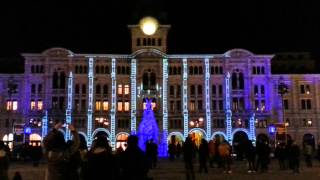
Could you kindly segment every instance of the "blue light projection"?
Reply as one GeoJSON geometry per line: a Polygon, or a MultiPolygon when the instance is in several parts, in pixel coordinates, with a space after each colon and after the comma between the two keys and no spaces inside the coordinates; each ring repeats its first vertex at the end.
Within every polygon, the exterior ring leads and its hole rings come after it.
{"type": "Polygon", "coordinates": [[[205,88],[206,100],[206,115],[207,131],[207,139],[208,141],[211,137],[211,119],[210,102],[210,79],[209,62],[209,58],[205,58],[205,88]]]}
{"type": "Polygon", "coordinates": [[[225,78],[225,103],[226,101],[225,107],[226,123],[227,127],[226,131],[227,139],[229,142],[230,143],[232,143],[232,138],[233,138],[231,133],[232,129],[231,121],[232,115],[232,113],[230,103],[230,74],[228,71],[225,78]]]}
{"type": "Polygon", "coordinates": [[[250,118],[249,121],[249,136],[251,137],[249,137],[251,141],[255,142],[256,141],[255,128],[255,113],[252,113],[250,118]]]}
{"type": "Polygon", "coordinates": [[[95,58],[91,57],[89,59],[88,65],[89,63],[88,76],[89,92],[88,97],[88,101],[87,118],[87,144],[90,148],[92,141],[92,122],[92,113],[93,95],[93,67],[94,59],[95,58]]]}
{"type": "Polygon", "coordinates": [[[185,57],[183,60],[183,116],[184,122],[183,120],[184,126],[184,134],[183,132],[185,139],[188,135],[188,102],[187,95],[188,97],[187,91],[188,81],[187,83],[188,77],[188,73],[187,60],[185,57]]]}
{"type": "Polygon", "coordinates": [[[167,143],[168,129],[168,115],[167,96],[167,92],[168,74],[168,61],[165,57],[163,60],[163,90],[162,88],[163,95],[162,99],[163,113],[163,129],[161,143],[159,150],[159,156],[163,157],[167,156],[167,151],[168,147],[167,143]]]}
{"type": "MultiPolygon", "coordinates": [[[[68,78],[68,92],[67,101],[66,118],[66,122],[67,124],[71,124],[72,120],[71,116],[72,110],[72,98],[73,100],[72,95],[73,97],[72,93],[74,92],[72,92],[73,86],[73,76],[72,72],[70,72],[68,78]]],[[[65,138],[67,140],[69,140],[71,138],[71,134],[69,129],[66,129],[65,138]]]]}
{"type": "Polygon", "coordinates": [[[47,134],[48,130],[48,114],[46,109],[45,114],[42,118],[42,138],[43,136],[42,140],[47,134]]]}
{"type": "Polygon", "coordinates": [[[139,142],[139,146],[144,152],[145,150],[145,146],[147,141],[151,139],[153,139],[156,144],[158,141],[158,133],[159,131],[157,123],[155,118],[154,113],[152,109],[152,99],[150,99],[146,98],[146,109],[144,110],[142,120],[140,124],[139,123],[138,134],[139,142]]]}
{"type": "Polygon", "coordinates": [[[131,59],[131,77],[130,75],[131,81],[131,134],[136,134],[136,101],[137,97],[136,92],[136,59],[131,59]]]}
{"type": "Polygon", "coordinates": [[[111,108],[111,133],[110,137],[111,141],[111,145],[114,149],[115,147],[115,122],[116,104],[116,59],[114,58],[112,58],[112,70],[111,75],[112,87],[112,91],[111,108]]]}

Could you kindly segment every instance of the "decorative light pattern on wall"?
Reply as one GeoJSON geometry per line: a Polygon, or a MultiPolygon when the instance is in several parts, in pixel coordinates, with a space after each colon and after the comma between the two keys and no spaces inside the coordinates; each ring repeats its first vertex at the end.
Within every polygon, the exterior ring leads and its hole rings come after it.
{"type": "Polygon", "coordinates": [[[230,74],[228,71],[225,78],[225,106],[226,124],[227,126],[226,133],[228,141],[231,143],[232,139],[232,133],[231,135],[232,127],[231,123],[232,113],[230,103],[230,74]]]}
{"type": "Polygon", "coordinates": [[[130,75],[131,81],[131,134],[136,134],[136,105],[137,101],[136,92],[136,59],[131,59],[131,77],[130,75]]]}
{"type": "Polygon", "coordinates": [[[111,73],[112,89],[111,109],[111,133],[110,137],[111,141],[111,145],[114,149],[115,145],[115,122],[116,104],[116,71],[116,59],[114,58],[112,58],[112,69],[111,73]]]}
{"type": "Polygon", "coordinates": [[[88,85],[89,90],[88,97],[88,102],[87,117],[88,121],[87,122],[87,143],[90,148],[92,141],[92,115],[93,97],[93,67],[94,59],[95,58],[91,57],[89,59],[88,65],[89,63],[88,77],[88,81],[89,87],[88,85]]]}
{"type": "Polygon", "coordinates": [[[48,129],[48,114],[46,110],[45,113],[45,114],[42,118],[42,139],[47,135],[48,129]]]}
{"type": "Polygon", "coordinates": [[[210,73],[209,69],[210,67],[209,62],[209,58],[205,58],[205,84],[206,106],[206,116],[207,134],[206,133],[208,141],[211,137],[211,119],[210,102],[210,73]]]}
{"type": "MultiPolygon", "coordinates": [[[[67,124],[71,124],[72,120],[71,114],[72,110],[72,103],[73,91],[72,93],[73,87],[73,76],[72,72],[69,72],[68,81],[68,92],[67,101],[66,118],[66,122],[67,124]]],[[[71,138],[71,134],[69,129],[66,129],[65,138],[67,140],[69,140],[71,138]]]]}
{"type": "Polygon", "coordinates": [[[159,156],[163,157],[167,156],[167,145],[168,127],[168,111],[167,100],[168,102],[167,96],[168,96],[167,92],[168,74],[168,61],[165,57],[163,60],[163,85],[162,83],[163,88],[162,90],[163,94],[162,98],[163,114],[163,134],[161,141],[161,145],[159,153],[159,156]]]}
{"type": "Polygon", "coordinates": [[[188,97],[187,91],[188,81],[187,83],[188,77],[188,71],[187,60],[185,57],[183,60],[183,110],[184,126],[184,137],[186,138],[188,135],[188,102],[187,95],[188,97]]]}
{"type": "Polygon", "coordinates": [[[252,113],[250,118],[249,121],[249,136],[251,137],[249,137],[251,141],[255,142],[256,141],[255,128],[255,113],[252,113]]]}

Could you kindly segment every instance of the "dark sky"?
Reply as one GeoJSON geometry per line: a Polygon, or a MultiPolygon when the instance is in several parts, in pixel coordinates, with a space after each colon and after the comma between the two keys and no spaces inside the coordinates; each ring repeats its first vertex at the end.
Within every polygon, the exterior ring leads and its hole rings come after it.
{"type": "Polygon", "coordinates": [[[169,34],[169,53],[222,53],[232,48],[244,48],[256,53],[273,53],[287,51],[305,51],[316,52],[320,50],[320,12],[316,1],[308,0],[278,1],[250,0],[237,1],[221,0],[196,0],[192,1],[172,0],[127,0],[105,0],[80,2],[79,0],[72,3],[66,0],[62,1],[48,1],[30,2],[13,0],[10,4],[0,3],[0,56],[12,56],[24,52],[41,52],[47,48],[55,46],[65,47],[76,53],[130,53],[130,35],[126,25],[138,23],[139,18],[146,15],[153,15],[161,21],[173,25],[169,34]]]}

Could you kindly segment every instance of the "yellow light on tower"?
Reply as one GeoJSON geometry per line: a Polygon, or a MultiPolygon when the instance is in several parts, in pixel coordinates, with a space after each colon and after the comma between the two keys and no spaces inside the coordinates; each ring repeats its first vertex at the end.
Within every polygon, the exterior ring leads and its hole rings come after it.
{"type": "Polygon", "coordinates": [[[156,31],[158,27],[158,22],[155,18],[151,17],[143,17],[145,18],[141,19],[139,24],[141,29],[142,30],[144,34],[149,35],[149,36],[154,34],[156,31]]]}

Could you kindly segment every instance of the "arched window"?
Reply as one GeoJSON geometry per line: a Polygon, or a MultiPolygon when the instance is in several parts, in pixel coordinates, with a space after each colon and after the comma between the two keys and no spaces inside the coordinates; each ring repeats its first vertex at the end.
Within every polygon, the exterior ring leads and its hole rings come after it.
{"type": "Polygon", "coordinates": [[[152,38],[152,46],[155,46],[155,40],[156,39],[152,38]]]}
{"type": "Polygon", "coordinates": [[[199,74],[202,75],[203,74],[203,70],[202,66],[199,66],[199,74]]]}
{"type": "Polygon", "coordinates": [[[237,71],[232,73],[232,89],[244,89],[244,77],[242,72],[239,72],[237,69],[237,71]]]}
{"type": "Polygon", "coordinates": [[[141,44],[141,39],[139,38],[137,38],[137,46],[140,46],[141,44]]]}
{"type": "Polygon", "coordinates": [[[104,85],[103,88],[103,94],[108,94],[108,85],[104,85]]]}
{"type": "Polygon", "coordinates": [[[198,93],[197,91],[198,95],[202,95],[202,85],[198,85],[198,93]]]}
{"type": "Polygon", "coordinates": [[[86,94],[86,85],[84,83],[82,86],[82,94],[86,94]]]}
{"type": "Polygon", "coordinates": [[[199,74],[198,69],[198,67],[196,65],[194,68],[194,73],[195,75],[199,74]]]}
{"type": "Polygon", "coordinates": [[[95,68],[96,72],[96,74],[99,74],[100,73],[100,69],[99,66],[96,66],[96,70],[95,68]]]}
{"type": "Polygon", "coordinates": [[[78,73],[78,66],[76,64],[75,69],[75,73],[78,73]]]}
{"type": "Polygon", "coordinates": [[[75,94],[79,94],[80,89],[79,84],[76,84],[75,89],[75,94]]]}
{"type": "Polygon", "coordinates": [[[110,74],[109,67],[107,66],[105,66],[105,72],[106,74],[110,74]]]}
{"type": "Polygon", "coordinates": [[[57,89],[58,87],[58,73],[56,72],[53,73],[53,78],[52,87],[53,89],[57,89]]]}
{"type": "Polygon", "coordinates": [[[195,95],[195,87],[196,86],[192,85],[190,87],[190,95],[195,95]]]}
{"type": "Polygon", "coordinates": [[[96,84],[96,94],[101,94],[101,87],[99,83],[97,86],[96,84]]]}
{"type": "Polygon", "coordinates": [[[149,89],[148,78],[149,80],[148,75],[148,74],[146,71],[143,75],[143,90],[145,90],[149,89]]]}
{"type": "Polygon", "coordinates": [[[193,75],[193,67],[191,65],[189,68],[189,74],[192,75],[193,75]]]}
{"type": "Polygon", "coordinates": [[[177,73],[177,68],[175,67],[173,67],[173,75],[176,75],[177,73]]]}
{"type": "Polygon", "coordinates": [[[146,38],[143,38],[143,46],[146,46],[147,42],[146,38]]]}
{"type": "Polygon", "coordinates": [[[66,83],[66,76],[64,72],[61,72],[60,75],[60,89],[65,89],[66,83]]]}
{"type": "Polygon", "coordinates": [[[156,87],[156,74],[153,72],[152,72],[150,77],[150,81],[151,89],[155,89],[156,87]]]}

